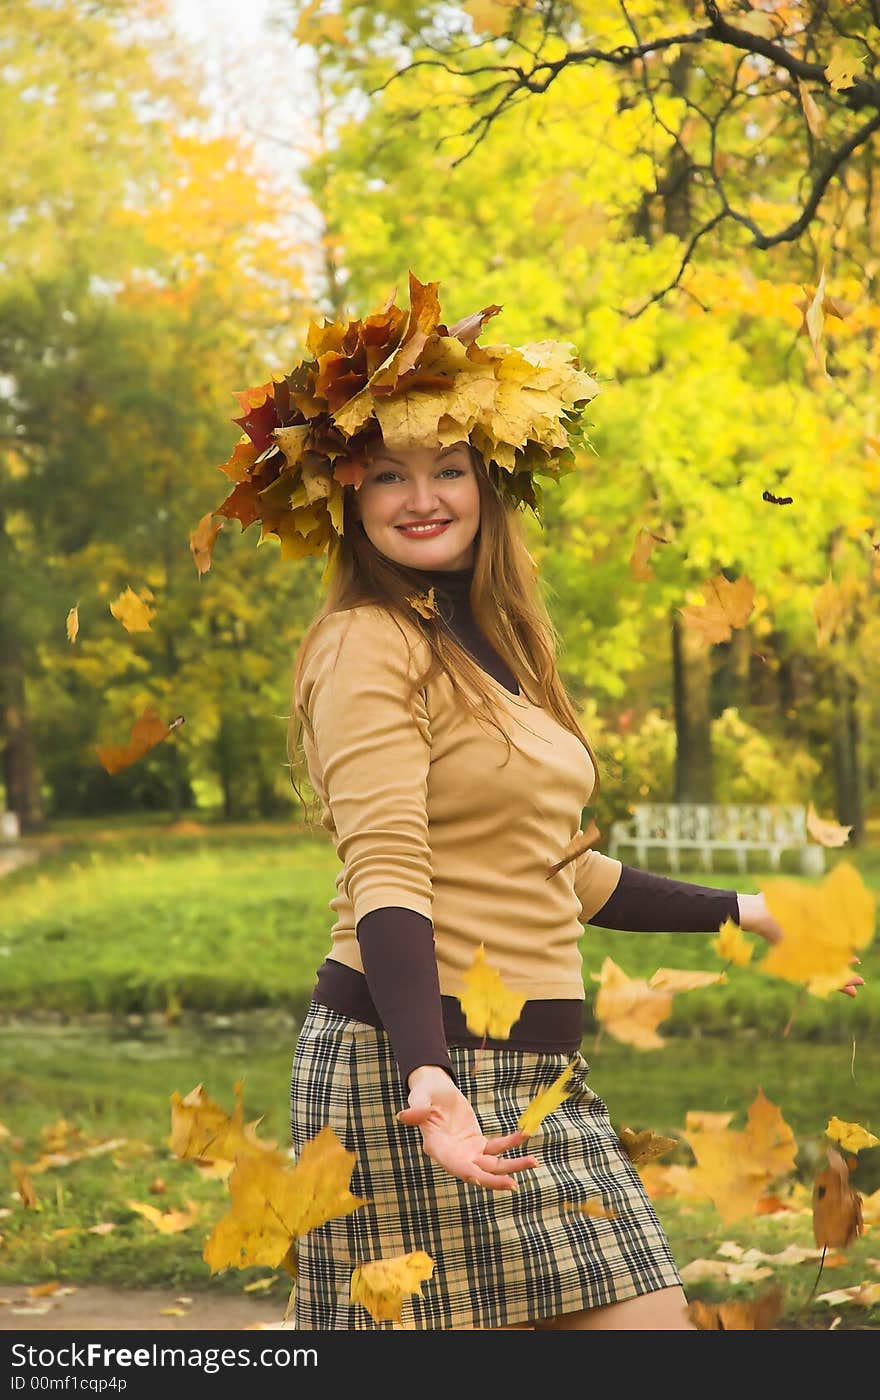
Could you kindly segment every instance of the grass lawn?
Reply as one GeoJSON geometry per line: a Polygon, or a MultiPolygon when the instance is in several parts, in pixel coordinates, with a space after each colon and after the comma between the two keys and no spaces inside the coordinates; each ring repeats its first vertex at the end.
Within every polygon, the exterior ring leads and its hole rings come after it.
{"type": "MultiPolygon", "coordinates": [[[[234,1081],[244,1079],[246,1116],[263,1117],[260,1134],[287,1142],[287,1086],[296,1028],[326,946],[337,863],[329,841],[283,824],[174,830],[157,822],[72,823],[35,842],[45,850],[39,862],[5,878],[0,923],[0,1089],[3,1103],[0,1161],[7,1183],[0,1221],[0,1283],[35,1284],[53,1280],[235,1292],[260,1277],[273,1278],[269,1296],[286,1300],[290,1283],[283,1274],[253,1269],[210,1275],[200,1253],[205,1239],[228,1205],[226,1187],[169,1153],[170,1095],[204,1083],[207,1092],[231,1111],[234,1081]],[[50,1148],[63,1154],[107,1143],[109,1149],[32,1175],[37,1207],[25,1210],[16,1191],[12,1163],[34,1164],[50,1148]],[[163,1235],[131,1207],[131,1200],[175,1211],[193,1203],[199,1213],[187,1231],[163,1235]]],[[[593,1086],[608,1102],[613,1124],[680,1135],[688,1109],[733,1113],[738,1128],[759,1087],[780,1107],[798,1140],[797,1178],[806,1190],[823,1161],[825,1122],[833,1115],[880,1130],[876,1090],[880,1068],[880,967],[876,944],[861,960],[868,985],[854,1002],[842,996],[799,1001],[795,987],[734,967],[726,985],[679,996],[661,1031],[670,1038],[662,1051],[638,1052],[590,1028],[584,1044],[593,1086]]],[[[656,1202],[681,1267],[711,1257],[725,1241],[774,1253],[793,1243],[813,1249],[810,1210],[724,1223],[713,1208],[663,1196],[656,1202]]],[[[659,965],[718,968],[708,935],[625,934],[590,928],[583,941],[586,988],[607,954],[631,975],[648,976],[659,965]]],[[[708,1300],[755,1295],[776,1278],[784,1288],[787,1327],[880,1326],[880,1307],[830,1306],[809,1297],[817,1265],[813,1262],[778,1269],[759,1283],[693,1280],[688,1294],[708,1300]]],[[[835,1267],[828,1264],[816,1292],[880,1280],[878,1224],[872,1224],[835,1267]]],[[[865,1195],[880,1188],[880,1148],[861,1152],[854,1183],[865,1195]]],[[[847,852],[874,890],[880,887],[880,851],[847,852]]],[[[693,879],[743,889],[759,889],[762,875],[695,874],[693,879]]],[[[690,1161],[683,1142],[664,1163],[690,1161]]]]}

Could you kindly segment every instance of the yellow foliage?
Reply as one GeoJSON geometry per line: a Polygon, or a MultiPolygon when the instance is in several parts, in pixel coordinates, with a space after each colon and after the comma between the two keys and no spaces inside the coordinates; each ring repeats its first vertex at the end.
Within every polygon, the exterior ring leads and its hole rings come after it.
{"type": "Polygon", "coordinates": [[[746,966],[754,953],[755,945],[745,937],[741,928],[729,916],[720,927],[718,936],[713,940],[711,945],[721,959],[737,966],[746,966]]]}
{"type": "Polygon", "coordinates": [[[350,1303],[361,1303],[376,1321],[402,1321],[402,1296],[409,1294],[423,1296],[420,1283],[432,1277],[435,1262],[422,1250],[387,1260],[380,1259],[358,1266],[352,1273],[350,1287],[350,1303]]]}
{"type": "Polygon", "coordinates": [[[825,1131],[827,1135],[840,1144],[845,1151],[857,1153],[863,1149],[880,1145],[880,1138],[856,1123],[846,1122],[834,1116],[829,1119],[825,1131]]]}
{"type": "Polygon", "coordinates": [[[258,1265],[290,1267],[291,1250],[297,1237],[333,1218],[350,1214],[366,1202],[352,1195],[348,1187],[356,1156],[342,1146],[329,1124],[304,1146],[296,1164],[291,1166],[286,1156],[278,1151],[240,1156],[228,1181],[232,1203],[208,1239],[203,1255],[213,1273],[225,1267],[243,1268],[258,1265]]]}
{"type": "Polygon", "coordinates": [[[459,998],[468,1028],[473,1034],[498,1039],[508,1039],[514,1023],[518,1020],[527,997],[508,989],[497,971],[486,962],[485,947],[482,942],[475,954],[471,967],[465,974],[464,979],[467,989],[459,998]]]}
{"type": "Polygon", "coordinates": [[[534,1133],[545,1118],[565,1101],[570,1095],[574,1086],[571,1063],[561,1073],[546,1089],[540,1091],[521,1114],[517,1122],[517,1128],[528,1134],[534,1133]]]}
{"type": "Polygon", "coordinates": [[[851,960],[856,951],[868,945],[874,937],[876,900],[853,865],[841,859],[821,884],[814,886],[791,879],[774,879],[766,882],[763,891],[770,912],[785,932],[780,942],[771,946],[759,966],[762,972],[805,986],[811,994],[822,997],[844,985],[852,970],[851,960]]]}
{"type": "Polygon", "coordinates": [[[747,1126],[743,1131],[730,1130],[730,1114],[687,1113],[685,1135],[696,1159],[696,1166],[690,1171],[690,1187],[695,1195],[709,1197],[726,1223],[753,1213],[770,1182],[791,1172],[794,1167],[797,1148],[793,1132],[785,1122],[779,1109],[760,1091],[749,1108],[747,1126]]]}

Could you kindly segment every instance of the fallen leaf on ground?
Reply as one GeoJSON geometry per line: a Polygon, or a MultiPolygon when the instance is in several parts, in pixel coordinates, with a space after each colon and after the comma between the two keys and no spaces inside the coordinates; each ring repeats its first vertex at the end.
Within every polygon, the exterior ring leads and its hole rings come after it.
{"type": "Polygon", "coordinates": [[[863,1282],[862,1284],[830,1291],[817,1295],[816,1301],[825,1302],[833,1306],[849,1303],[866,1307],[873,1307],[880,1302],[880,1283],[874,1282],[863,1282]]]}
{"type": "Polygon", "coordinates": [[[164,1212],[153,1206],[128,1199],[127,1206],[150,1222],[161,1234],[169,1234],[181,1232],[193,1225],[198,1217],[200,1208],[195,1202],[187,1201],[187,1211],[170,1211],[164,1212]]]}
{"type": "Polygon", "coordinates": [[[782,1314],[782,1289],[775,1285],[753,1301],[732,1300],[713,1305],[697,1300],[690,1303],[687,1310],[692,1321],[700,1330],[771,1330],[782,1314]]]}
{"type": "Polygon", "coordinates": [[[772,1276],[772,1269],[755,1261],[714,1260],[701,1258],[692,1261],[680,1270],[682,1280],[687,1283],[705,1279],[710,1279],[740,1284],[757,1282],[764,1278],[772,1276]]]}

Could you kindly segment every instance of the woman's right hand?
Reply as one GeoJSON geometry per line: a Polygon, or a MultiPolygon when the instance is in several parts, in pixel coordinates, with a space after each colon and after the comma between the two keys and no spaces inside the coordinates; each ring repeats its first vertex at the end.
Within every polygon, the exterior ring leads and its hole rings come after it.
{"type": "Polygon", "coordinates": [[[397,1114],[397,1120],[407,1126],[418,1126],[422,1134],[424,1151],[430,1158],[460,1179],[492,1189],[518,1190],[513,1174],[538,1165],[536,1157],[528,1156],[499,1160],[499,1154],[526,1141],[528,1135],[520,1131],[501,1137],[486,1139],[473,1108],[444,1069],[434,1065],[418,1067],[408,1075],[409,1107],[397,1114]]]}

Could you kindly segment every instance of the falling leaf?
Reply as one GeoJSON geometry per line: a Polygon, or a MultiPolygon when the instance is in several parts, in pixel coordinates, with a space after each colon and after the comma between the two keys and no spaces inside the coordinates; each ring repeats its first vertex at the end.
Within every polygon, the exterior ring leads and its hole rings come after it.
{"type": "Polygon", "coordinates": [[[880,1139],[857,1123],[847,1122],[835,1117],[831,1117],[824,1131],[846,1151],[856,1153],[863,1149],[880,1145],[880,1139]]]}
{"type": "Polygon", "coordinates": [[[573,1065],[569,1064],[551,1084],[534,1097],[520,1115],[517,1122],[517,1129],[530,1135],[535,1132],[545,1118],[564,1102],[570,1095],[576,1084],[572,1074],[573,1065]]]}
{"type": "Polygon", "coordinates": [[[439,614],[435,599],[435,590],[432,584],[427,592],[407,597],[406,601],[423,617],[430,618],[439,614]]]}
{"type": "Polygon", "coordinates": [[[825,269],[823,265],[818,284],[804,314],[803,328],[807,331],[820,371],[824,377],[829,378],[827,370],[826,355],[823,341],[824,321],[825,269]]]}
{"type": "Polygon", "coordinates": [[[678,1145],[677,1139],[663,1136],[648,1130],[637,1132],[625,1126],[619,1130],[617,1135],[623,1149],[634,1165],[640,1165],[660,1157],[678,1145]]]}
{"type": "Polygon", "coordinates": [[[771,1330],[781,1315],[783,1297],[781,1288],[777,1285],[769,1289],[753,1301],[733,1300],[716,1304],[710,1304],[697,1300],[690,1303],[687,1308],[688,1314],[696,1327],[702,1330],[771,1330]]]}
{"type": "Polygon", "coordinates": [[[816,812],[814,805],[810,801],[806,818],[806,829],[816,842],[826,847],[842,847],[846,842],[852,829],[852,825],[846,826],[841,825],[835,821],[821,819],[816,812]]]}
{"type": "Polygon", "coordinates": [[[567,1201],[562,1201],[562,1208],[574,1210],[578,1213],[588,1217],[613,1220],[618,1218],[617,1212],[607,1207],[598,1199],[591,1199],[578,1203],[567,1201]]]}
{"type": "Polygon", "coordinates": [[[854,603],[859,593],[859,582],[853,574],[847,574],[839,586],[830,575],[813,596],[813,612],[817,630],[817,647],[824,648],[833,639],[842,626],[851,616],[854,603]]]}
{"type": "Polygon", "coordinates": [[[864,1231],[860,1194],[850,1185],[848,1168],[842,1156],[833,1147],[826,1150],[829,1165],[816,1175],[813,1190],[813,1230],[816,1243],[821,1247],[846,1247],[864,1231]]]}
{"type": "Polygon", "coordinates": [[[557,861],[549,866],[546,877],[548,879],[581,854],[595,844],[602,834],[592,818],[586,831],[579,831],[565,847],[562,857],[557,861]]]}
{"type": "Polygon", "coordinates": [[[705,600],[703,606],[690,606],[679,609],[686,625],[700,634],[703,641],[709,644],[726,641],[732,637],[732,629],[744,627],[753,609],[755,589],[753,583],[744,575],[731,584],[721,573],[701,585],[701,591],[705,600]]]}
{"type": "Polygon", "coordinates": [[[241,1156],[275,1152],[277,1142],[259,1139],[256,1131],[262,1118],[245,1125],[242,1095],[242,1081],[236,1081],[233,1090],[237,1103],[231,1116],[207,1095],[201,1082],[184,1097],[175,1091],[171,1096],[171,1129],[169,1145],[173,1153],[180,1158],[214,1162],[233,1162],[241,1156]]]}
{"type": "Polygon", "coordinates": [[[744,966],[748,964],[755,950],[755,945],[746,938],[740,926],[736,924],[729,916],[720,927],[718,935],[710,944],[721,959],[737,966],[744,966]]]}
{"type": "Polygon", "coordinates": [[[261,1292],[269,1290],[277,1280],[279,1276],[274,1274],[265,1278],[256,1280],[245,1285],[243,1291],[248,1292],[261,1292]]]}
{"type": "Polygon", "coordinates": [[[842,51],[835,50],[823,71],[831,89],[836,92],[852,87],[859,65],[864,61],[860,58],[847,57],[842,51]]]}
{"type": "Polygon", "coordinates": [[[468,1028],[472,1034],[503,1040],[509,1038],[512,1027],[519,1018],[527,997],[509,989],[496,970],[486,961],[485,946],[481,943],[476,952],[470,968],[463,976],[467,990],[459,998],[468,1028]]]}
{"type": "Polygon", "coordinates": [[[184,722],[183,716],[176,717],[169,725],[165,725],[153,707],[146,707],[131,727],[128,743],[124,745],[96,745],[96,751],[103,768],[110,774],[116,773],[136,762],[184,722]]]}
{"type": "Polygon", "coordinates": [[[803,112],[809,129],[816,138],[820,137],[824,128],[825,120],[823,113],[817,104],[803,81],[798,79],[797,84],[803,112]]]}
{"type": "Polygon", "coordinates": [[[434,1262],[424,1251],[415,1251],[394,1258],[374,1260],[356,1267],[352,1272],[350,1286],[350,1303],[360,1303],[376,1321],[402,1321],[402,1297],[412,1294],[424,1297],[420,1284],[433,1276],[434,1262]]]}
{"type": "Polygon", "coordinates": [[[840,859],[823,882],[815,886],[792,879],[769,879],[762,890],[770,913],[784,930],[784,937],[770,948],[758,966],[760,971],[805,986],[811,994],[822,997],[843,986],[851,974],[851,961],[854,955],[872,941],[875,932],[876,900],[853,865],[840,859]]]}
{"type": "Polygon", "coordinates": [[[43,1284],[28,1286],[27,1291],[28,1296],[33,1298],[40,1297],[49,1296],[57,1292],[61,1286],[60,1281],[51,1281],[43,1284]]]}
{"type": "Polygon", "coordinates": [[[187,1229],[196,1222],[199,1212],[199,1206],[191,1201],[187,1201],[188,1210],[163,1212],[155,1207],[129,1199],[126,1203],[130,1209],[144,1217],[162,1234],[169,1234],[178,1233],[187,1229]]]}
{"type": "Polygon", "coordinates": [[[152,619],[156,616],[156,610],[150,607],[146,597],[142,597],[128,586],[109,606],[112,615],[120,621],[128,633],[150,631],[152,619]]]}
{"type": "Polygon", "coordinates": [[[873,1307],[880,1302],[880,1283],[874,1282],[863,1282],[862,1284],[830,1291],[817,1295],[816,1302],[825,1302],[832,1306],[836,1306],[849,1303],[866,1307],[873,1307]]]}
{"type": "Polygon", "coordinates": [[[87,1227],[87,1233],[92,1233],[103,1236],[110,1233],[116,1228],[114,1222],[101,1222],[91,1227],[87,1227]]]}
{"type": "Polygon", "coordinates": [[[150,1194],[164,1194],[167,1188],[164,1179],[160,1177],[156,1177],[151,1183],[149,1187],[150,1194]]]}
{"type": "Polygon", "coordinates": [[[78,604],[69,610],[66,620],[66,633],[69,641],[74,642],[77,638],[79,629],[78,604]]]}
{"type": "Polygon", "coordinates": [[[219,533],[225,523],[224,519],[215,520],[213,512],[207,512],[199,521],[194,530],[189,533],[189,545],[199,576],[210,570],[212,563],[213,548],[219,533]]]}
{"type": "Polygon", "coordinates": [[[329,1220],[355,1211],[367,1202],[352,1195],[348,1186],[355,1163],[355,1154],[346,1150],[328,1124],[316,1136],[305,1144],[294,1167],[279,1151],[239,1157],[228,1181],[232,1204],[207,1240],[203,1255],[212,1272],[226,1267],[285,1266],[295,1239],[329,1220]]]}
{"type": "Polygon", "coordinates": [[[649,980],[649,986],[661,990],[677,993],[695,990],[711,985],[725,983],[727,979],[725,972],[717,972],[682,969],[658,968],[649,980]]]}
{"type": "Polygon", "coordinates": [[[692,972],[674,969],[658,969],[649,981],[630,978],[607,956],[599,974],[591,973],[592,979],[601,983],[593,1008],[594,1016],[615,1039],[642,1049],[662,1048],[667,1041],[656,1032],[656,1026],[672,1012],[673,994],[726,980],[724,973],[692,972]]]}
{"type": "Polygon", "coordinates": [[[629,562],[632,577],[639,581],[651,581],[656,577],[654,571],[649,562],[651,556],[657,544],[665,544],[670,542],[668,538],[658,534],[648,526],[643,525],[639,529],[636,536],[629,562]]]}

